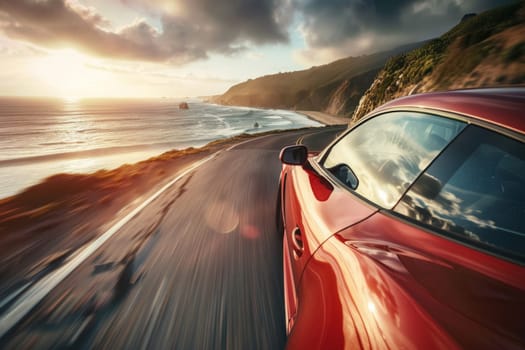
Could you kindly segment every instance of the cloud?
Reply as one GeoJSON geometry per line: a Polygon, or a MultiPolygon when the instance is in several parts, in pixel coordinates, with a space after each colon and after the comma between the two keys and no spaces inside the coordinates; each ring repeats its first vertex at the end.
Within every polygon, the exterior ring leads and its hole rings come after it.
{"type": "Polygon", "coordinates": [[[296,53],[296,58],[304,63],[315,64],[326,62],[326,58],[330,56],[335,59],[352,55],[354,56],[387,50],[403,44],[425,40],[442,34],[458,23],[464,14],[473,12],[477,13],[514,1],[488,0],[402,0],[398,1],[384,0],[367,1],[357,0],[295,0],[294,5],[295,11],[301,16],[300,29],[308,48],[296,53]]]}
{"type": "Polygon", "coordinates": [[[169,53],[159,46],[153,29],[143,22],[139,22],[119,33],[107,31],[108,21],[92,9],[84,7],[72,2],[64,2],[63,0],[35,1],[24,0],[18,1],[0,0],[0,10],[5,14],[1,18],[0,28],[7,36],[16,39],[30,42],[43,47],[56,48],[73,47],[96,55],[122,59],[133,59],[158,61],[169,58],[169,53]]]}
{"type": "Polygon", "coordinates": [[[248,0],[221,2],[214,0],[186,0],[172,1],[158,0],[154,1],[136,0],[127,0],[128,4],[146,9],[162,18],[163,34],[163,44],[170,47],[170,51],[191,53],[195,57],[205,57],[209,51],[229,55],[244,50],[251,44],[287,43],[288,39],[287,29],[292,19],[291,0],[248,0]]]}
{"type": "Polygon", "coordinates": [[[151,77],[160,78],[171,83],[174,80],[185,81],[183,82],[192,81],[220,83],[224,83],[228,86],[238,81],[237,80],[223,77],[213,74],[202,74],[188,73],[184,74],[173,72],[171,72],[164,67],[154,64],[145,65],[141,63],[134,62],[120,63],[116,65],[106,62],[99,62],[94,61],[85,63],[85,67],[99,71],[127,75],[133,75],[137,73],[145,77],[151,77]]]}
{"type": "Polygon", "coordinates": [[[93,8],[84,6],[75,1],[59,0],[36,1],[32,0],[0,0],[0,30],[9,37],[49,48],[73,47],[92,54],[105,57],[129,60],[187,62],[206,57],[210,51],[231,54],[244,49],[248,43],[259,44],[287,42],[287,28],[291,18],[286,10],[290,5],[289,1],[267,0],[248,0],[220,3],[213,0],[158,1],[122,0],[129,6],[137,6],[156,11],[161,18],[162,27],[159,31],[144,20],[139,20],[119,30],[112,30],[111,23],[93,8]]]}
{"type": "Polygon", "coordinates": [[[341,57],[371,53],[393,48],[401,44],[423,40],[439,35],[457,23],[465,13],[482,11],[512,0],[402,0],[398,1],[382,0],[369,1],[359,0],[243,0],[227,1],[205,0],[120,0],[120,4],[140,14],[139,19],[121,28],[114,28],[111,22],[101,14],[102,7],[96,8],[83,5],[78,0],[0,0],[0,31],[11,38],[32,43],[37,46],[49,48],[73,48],[98,56],[118,59],[157,62],[185,63],[205,58],[211,53],[230,55],[264,44],[288,43],[291,23],[299,23],[299,32],[305,43],[305,49],[295,52],[295,57],[306,65],[323,63],[341,57]],[[142,16],[157,20],[155,28],[142,16]]]}

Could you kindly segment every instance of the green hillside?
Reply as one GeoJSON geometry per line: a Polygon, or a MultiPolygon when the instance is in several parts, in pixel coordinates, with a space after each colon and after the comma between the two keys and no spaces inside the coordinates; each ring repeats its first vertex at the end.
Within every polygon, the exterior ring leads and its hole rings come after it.
{"type": "Polygon", "coordinates": [[[379,73],[371,86],[366,92],[351,120],[357,120],[378,106],[394,98],[411,94],[432,91],[489,86],[500,86],[525,84],[525,2],[519,2],[512,5],[498,8],[466,19],[442,36],[427,43],[421,47],[390,59],[379,73]]]}
{"type": "Polygon", "coordinates": [[[363,94],[373,81],[375,76],[389,58],[402,52],[406,52],[422,44],[411,44],[393,50],[365,56],[345,58],[325,65],[310,68],[306,70],[269,75],[247,81],[234,86],[221,96],[215,97],[214,102],[229,105],[238,105],[271,108],[277,108],[324,111],[335,115],[350,116],[354,110],[363,94]]]}

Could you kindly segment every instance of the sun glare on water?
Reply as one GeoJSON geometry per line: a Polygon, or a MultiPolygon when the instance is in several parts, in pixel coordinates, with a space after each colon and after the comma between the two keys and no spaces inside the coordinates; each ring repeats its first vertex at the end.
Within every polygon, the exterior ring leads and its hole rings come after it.
{"type": "Polygon", "coordinates": [[[75,100],[83,97],[92,96],[97,94],[97,88],[107,80],[107,76],[101,71],[89,66],[89,59],[81,54],[71,49],[63,49],[65,50],[54,51],[41,58],[37,59],[32,65],[35,78],[40,80],[46,84],[50,89],[49,94],[61,97],[68,100],[75,100]]]}

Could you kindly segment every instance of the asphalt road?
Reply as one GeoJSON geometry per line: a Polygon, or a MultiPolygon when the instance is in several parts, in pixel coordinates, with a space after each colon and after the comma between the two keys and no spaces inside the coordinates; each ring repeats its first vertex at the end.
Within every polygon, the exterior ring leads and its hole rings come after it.
{"type": "Polygon", "coordinates": [[[242,144],[219,155],[182,178],[138,214],[55,288],[13,328],[0,341],[0,348],[35,348],[188,349],[281,349],[285,346],[281,241],[275,230],[275,203],[280,164],[277,156],[281,148],[298,140],[318,150],[330,142],[343,127],[333,127],[290,132],[263,137],[242,144]]]}

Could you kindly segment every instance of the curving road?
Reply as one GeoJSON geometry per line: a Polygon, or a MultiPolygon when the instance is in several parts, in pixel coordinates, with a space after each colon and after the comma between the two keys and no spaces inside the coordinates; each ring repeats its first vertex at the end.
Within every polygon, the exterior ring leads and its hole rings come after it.
{"type": "Polygon", "coordinates": [[[125,225],[101,247],[59,284],[13,328],[0,341],[0,348],[34,348],[193,349],[282,349],[285,343],[281,264],[282,260],[281,243],[274,226],[276,192],[280,166],[278,155],[280,149],[299,140],[315,149],[320,149],[345,127],[331,127],[289,132],[255,139],[225,151],[179,180],[125,225]]]}

